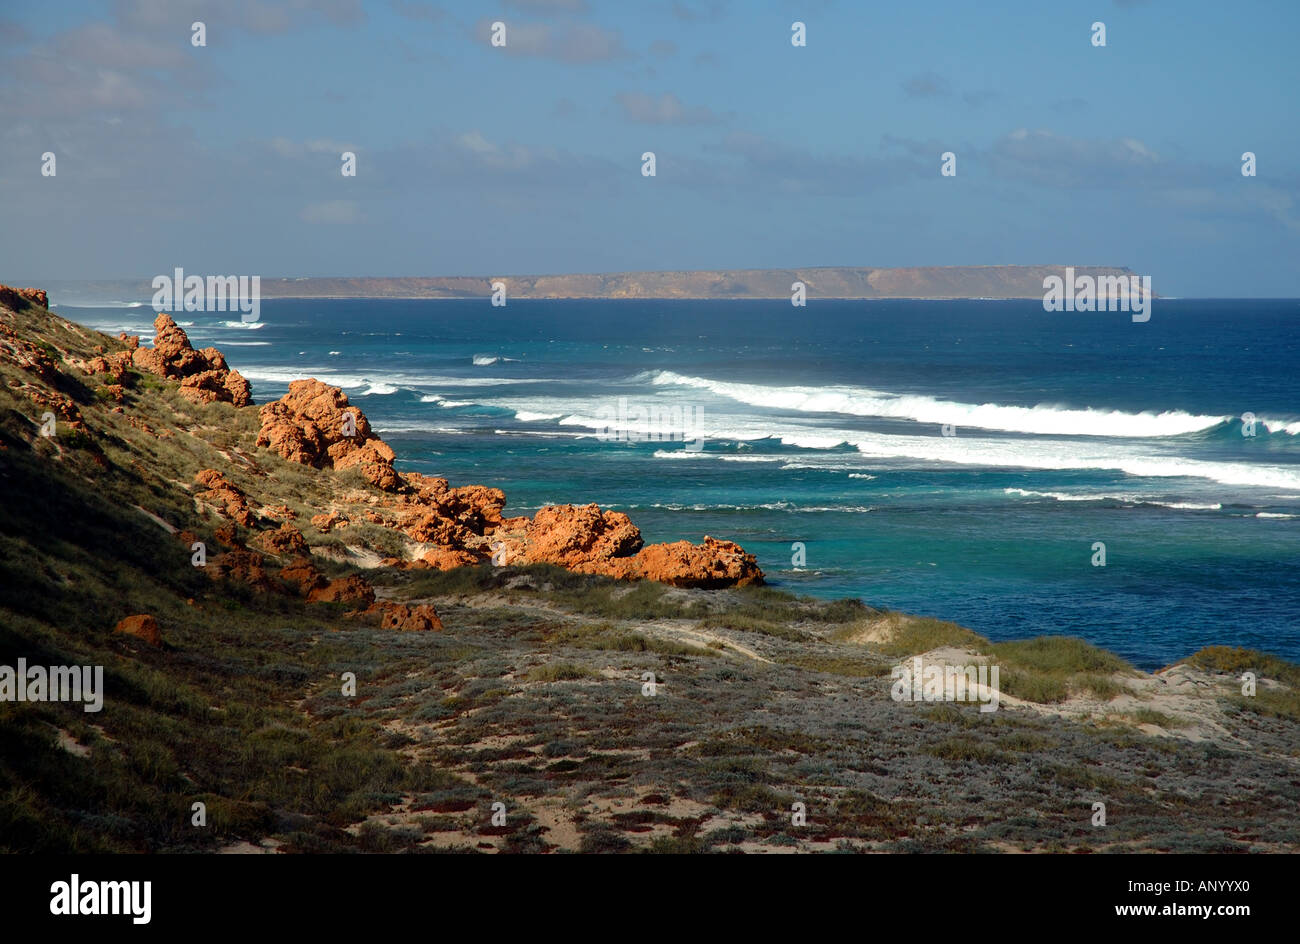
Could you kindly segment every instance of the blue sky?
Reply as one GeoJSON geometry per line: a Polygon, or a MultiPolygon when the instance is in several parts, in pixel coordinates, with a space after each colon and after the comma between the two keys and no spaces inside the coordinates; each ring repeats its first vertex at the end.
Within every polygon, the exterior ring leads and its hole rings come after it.
{"type": "Polygon", "coordinates": [[[493,275],[676,268],[1041,263],[1130,265],[1165,295],[1300,297],[1300,56],[1300,5],[1290,0],[1114,0],[982,3],[740,2],[736,0],[515,0],[497,3],[328,0],[119,0],[108,2],[9,0],[0,11],[0,198],[10,213],[0,235],[0,281],[147,276],[173,270],[280,275],[493,275]],[[506,23],[507,47],[488,44],[489,23],[506,23]],[[341,151],[357,153],[357,177],[340,175],[341,151]],[[1241,153],[1257,153],[1258,177],[1241,176],[1241,153]],[[957,177],[939,175],[942,152],[957,154],[957,177]],[[793,20],[807,24],[807,47],[790,45],[793,20]],[[206,23],[207,47],[190,45],[191,22],[206,23]],[[657,177],[640,175],[642,152],[656,152],[657,177]],[[57,177],[39,175],[43,152],[57,154],[57,177]],[[1092,22],[1106,23],[1107,47],[1090,44],[1092,22]]]}

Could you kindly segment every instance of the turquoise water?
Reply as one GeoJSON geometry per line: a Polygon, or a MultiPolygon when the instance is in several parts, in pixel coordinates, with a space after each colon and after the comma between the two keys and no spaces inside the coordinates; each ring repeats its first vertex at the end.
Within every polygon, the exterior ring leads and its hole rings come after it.
{"type": "MultiPolygon", "coordinates": [[[[1159,300],[1149,323],[1134,324],[1127,313],[1045,313],[1038,302],[966,301],[773,302],[685,301],[516,301],[495,309],[485,300],[264,300],[261,322],[249,327],[225,314],[180,313],[196,346],[215,345],[251,380],[259,403],[282,395],[290,379],[311,376],[342,386],[399,454],[399,467],[504,488],[514,513],[528,513],[545,504],[594,502],[629,513],[649,542],[719,536],[744,544],[777,586],[822,597],[861,596],[869,603],[954,620],[998,640],[1045,634],[1076,634],[1151,669],[1210,644],[1248,646],[1300,658],[1300,301],[1159,300]],[[676,409],[652,429],[667,441],[637,441],[635,410],[676,409]],[[1106,566],[1093,566],[1095,541],[1105,543],[1106,566]],[[1255,416],[1253,437],[1241,418],[1255,416]]],[[[59,309],[75,321],[152,338],[152,310],[141,308],[59,309]]]]}

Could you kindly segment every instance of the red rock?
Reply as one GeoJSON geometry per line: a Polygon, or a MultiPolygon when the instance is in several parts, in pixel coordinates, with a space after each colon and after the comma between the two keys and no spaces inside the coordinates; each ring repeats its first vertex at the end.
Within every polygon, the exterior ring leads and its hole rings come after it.
{"type": "Polygon", "coordinates": [[[332,511],[328,513],[312,516],[311,522],[317,529],[323,533],[327,533],[332,530],[346,528],[349,523],[349,518],[332,511]]]}
{"type": "Polygon", "coordinates": [[[249,406],[251,402],[251,386],[238,372],[229,369],[222,354],[213,347],[197,351],[193,349],[185,332],[165,313],[160,313],[155,320],[155,336],[153,349],[136,347],[131,352],[135,367],[164,377],[181,381],[181,395],[194,402],[229,402],[238,407],[249,406]]]}
{"type": "Polygon", "coordinates": [[[66,423],[73,428],[84,429],[83,417],[75,403],[68,397],[54,391],[48,391],[35,387],[27,387],[24,391],[33,404],[35,417],[39,427],[41,414],[48,411],[55,414],[58,420],[66,423]]]}
{"type": "Polygon", "coordinates": [[[6,324],[0,323],[0,354],[23,370],[29,372],[48,384],[53,384],[57,379],[60,372],[58,364],[45,347],[26,340],[6,324]]]}
{"type": "Polygon", "coordinates": [[[425,552],[419,560],[426,565],[441,570],[449,570],[457,567],[476,564],[488,559],[486,555],[478,554],[462,549],[443,547],[437,547],[425,552]]]}
{"type": "Polygon", "coordinates": [[[382,490],[391,491],[400,488],[403,482],[391,465],[395,455],[390,447],[374,434],[364,414],[351,404],[340,389],[312,379],[291,382],[287,395],[260,408],[262,424],[257,441],[257,446],[267,446],[287,460],[318,468],[344,469],[357,467],[368,482],[382,490]],[[351,424],[346,421],[345,414],[351,414],[351,424]],[[345,435],[345,430],[350,428],[353,435],[345,435]]]}
{"type": "Polygon", "coordinates": [[[594,504],[578,507],[568,505],[548,506],[539,510],[527,528],[526,559],[530,562],[543,562],[589,573],[601,572],[600,565],[616,558],[630,557],[642,548],[643,542],[639,531],[624,513],[609,511],[603,512],[594,504]]]}
{"type": "Polygon", "coordinates": [[[151,645],[156,646],[162,646],[161,633],[155,618],[151,615],[145,614],[127,616],[117,624],[113,632],[117,634],[124,634],[138,638],[151,645]]]}
{"type": "Polygon", "coordinates": [[[330,582],[308,558],[299,558],[279,571],[279,577],[287,583],[295,587],[301,596],[308,596],[311,592],[325,587],[330,582]]]}
{"type": "Polygon", "coordinates": [[[315,588],[309,592],[307,598],[309,602],[351,603],[367,606],[375,601],[374,591],[368,582],[358,575],[352,575],[330,581],[325,586],[315,588]]]}
{"type": "Polygon", "coordinates": [[[246,496],[239,488],[225,478],[223,474],[214,469],[205,469],[196,474],[196,483],[206,486],[206,490],[198,493],[197,497],[217,505],[228,518],[244,527],[251,528],[256,524],[246,496]]]}
{"type": "Polygon", "coordinates": [[[216,540],[222,544],[228,547],[240,549],[244,548],[244,543],[237,528],[234,524],[227,524],[217,529],[214,533],[216,540]]]}
{"type": "Polygon", "coordinates": [[[391,602],[377,602],[368,607],[362,615],[370,617],[378,616],[380,628],[402,631],[442,631],[444,627],[434,607],[425,603],[413,607],[391,602]]]}
{"type": "Polygon", "coordinates": [[[255,589],[267,592],[276,592],[281,590],[280,586],[271,580],[265,572],[263,558],[255,552],[246,550],[234,550],[219,555],[209,560],[205,570],[213,580],[223,579],[246,584],[255,589]]]}
{"type": "Polygon", "coordinates": [[[254,542],[270,553],[281,556],[300,556],[310,553],[309,547],[300,531],[288,522],[283,522],[278,530],[259,533],[254,542]]]}
{"type": "Polygon", "coordinates": [[[0,304],[16,311],[31,305],[48,310],[48,302],[47,293],[43,290],[32,288],[14,288],[0,284],[0,304]]]}
{"type": "Polygon", "coordinates": [[[93,375],[98,374],[109,374],[114,384],[122,384],[125,380],[128,372],[132,365],[132,355],[130,351],[121,351],[113,354],[97,356],[86,362],[85,369],[86,373],[93,375]]]}
{"type": "Polygon", "coordinates": [[[712,589],[763,582],[763,575],[753,555],[747,553],[738,544],[706,536],[699,546],[686,541],[646,546],[628,562],[629,572],[625,574],[611,573],[612,576],[623,576],[654,580],[675,586],[712,589]]]}

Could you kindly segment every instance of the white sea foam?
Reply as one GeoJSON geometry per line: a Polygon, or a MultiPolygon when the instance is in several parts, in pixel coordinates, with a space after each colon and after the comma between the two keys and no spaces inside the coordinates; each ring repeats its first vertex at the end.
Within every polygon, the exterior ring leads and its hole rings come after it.
{"type": "Polygon", "coordinates": [[[1269,433],[1276,433],[1280,432],[1289,435],[1300,435],[1300,421],[1272,419],[1266,417],[1259,419],[1269,433]]]}
{"type": "Polygon", "coordinates": [[[419,402],[435,404],[444,408],[452,408],[472,406],[476,405],[475,401],[453,400],[434,394],[421,396],[419,402]]]}
{"type": "Polygon", "coordinates": [[[1028,407],[994,404],[969,404],[920,395],[903,395],[857,387],[770,386],[719,381],[661,370],[652,375],[651,383],[661,386],[678,386],[704,390],[729,399],[769,409],[910,420],[930,424],[1037,434],[1148,438],[1180,435],[1210,429],[1233,418],[1229,416],[1204,416],[1178,411],[1129,413],[1115,410],[1081,409],[1044,404],[1028,407]]]}
{"type": "MultiPolygon", "coordinates": [[[[1300,492],[1300,468],[1257,463],[1199,460],[1173,455],[1155,455],[1131,445],[1056,439],[995,439],[866,433],[848,430],[785,428],[775,423],[768,428],[766,438],[773,443],[819,450],[845,444],[855,447],[862,456],[876,460],[889,459],[908,466],[918,462],[965,466],[1059,470],[1116,470],[1133,476],[1157,478],[1186,477],[1206,479],[1225,484],[1277,488],[1300,492]]],[[[704,438],[713,441],[737,438],[731,434],[743,432],[748,439],[753,430],[730,430],[705,424],[704,438]]],[[[710,454],[729,461],[761,461],[782,458],[731,456],[714,452],[710,454]]],[[[692,453],[694,457],[711,453],[692,453]]]]}
{"type": "MultiPolygon", "coordinates": [[[[380,380],[352,373],[340,372],[334,368],[322,365],[299,364],[295,365],[276,365],[241,368],[241,373],[251,381],[286,384],[293,380],[314,377],[324,382],[345,388],[365,386],[380,380]]],[[[483,377],[460,377],[444,375],[432,375],[395,371],[384,372],[382,382],[418,388],[509,386],[519,384],[550,383],[559,382],[551,379],[514,379],[483,377]]]]}
{"type": "Polygon", "coordinates": [[[373,429],[380,434],[387,433],[432,433],[442,435],[466,435],[472,431],[454,427],[439,426],[418,422],[408,422],[396,420],[381,424],[373,424],[373,429]]]}
{"type": "Polygon", "coordinates": [[[1142,504],[1153,505],[1180,510],[1222,510],[1222,503],[1203,503],[1179,501],[1166,501],[1151,497],[1135,494],[1067,493],[1060,492],[1028,490],[1019,488],[1005,488],[1004,492],[1009,495],[1015,495],[1023,497],[1048,498],[1058,501],[1113,501],[1131,504],[1142,504]]]}
{"type": "MultiPolygon", "coordinates": [[[[710,504],[706,503],[687,504],[677,503],[654,503],[650,507],[666,510],[679,511],[707,511],[724,510],[748,511],[757,510],[786,511],[793,513],[868,513],[876,510],[875,506],[848,505],[832,506],[819,505],[809,506],[801,506],[793,502],[782,501],[776,502],[743,505],[723,503],[710,504]]],[[[629,510],[635,510],[640,506],[627,506],[629,510]]]]}
{"type": "Polygon", "coordinates": [[[265,326],[265,322],[259,321],[252,322],[236,321],[227,320],[220,323],[225,327],[249,330],[260,330],[265,326]]]}

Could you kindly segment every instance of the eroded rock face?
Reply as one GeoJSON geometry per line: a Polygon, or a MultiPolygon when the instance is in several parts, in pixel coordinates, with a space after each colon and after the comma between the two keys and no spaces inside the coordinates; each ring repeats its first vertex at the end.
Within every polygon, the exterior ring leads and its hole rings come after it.
{"type": "Polygon", "coordinates": [[[310,591],[307,596],[308,602],[321,602],[342,603],[365,607],[375,602],[374,590],[364,578],[356,575],[349,576],[333,580],[310,591]]]}
{"type": "Polygon", "coordinates": [[[302,534],[296,527],[286,521],[282,523],[277,530],[261,532],[255,539],[258,546],[272,554],[279,556],[301,556],[310,553],[309,547],[302,534]]]}
{"type": "Polygon", "coordinates": [[[375,603],[366,610],[367,615],[378,615],[380,628],[402,631],[442,631],[444,627],[433,605],[421,604],[413,607],[395,603],[375,603]]]}
{"type": "Polygon", "coordinates": [[[15,310],[23,308],[30,304],[40,308],[48,310],[48,300],[46,291],[33,288],[16,288],[0,284],[0,304],[15,310]]]}
{"type": "Polygon", "coordinates": [[[6,324],[0,323],[0,355],[48,384],[55,383],[59,373],[58,365],[46,348],[33,343],[23,338],[6,324]]]}
{"type": "Polygon", "coordinates": [[[118,623],[113,632],[117,634],[129,635],[138,638],[147,643],[154,646],[162,646],[162,640],[161,633],[155,618],[151,615],[145,614],[139,614],[126,617],[118,623]]]}
{"type": "Polygon", "coordinates": [[[424,553],[419,560],[426,565],[441,570],[448,570],[458,567],[480,563],[487,559],[484,555],[474,553],[461,549],[446,547],[436,547],[424,553]]]}
{"type": "Polygon", "coordinates": [[[256,552],[247,550],[234,550],[216,556],[209,560],[205,569],[209,577],[215,580],[223,579],[246,584],[255,589],[266,592],[282,591],[280,585],[276,584],[266,573],[262,556],[256,552]]]}
{"type": "Polygon", "coordinates": [[[527,545],[524,555],[530,563],[548,563],[588,573],[605,572],[598,568],[617,558],[624,558],[635,554],[644,546],[640,532],[624,513],[600,510],[596,504],[577,507],[570,505],[548,506],[539,510],[526,528],[527,545]]]}
{"type": "Polygon", "coordinates": [[[209,501],[223,509],[223,513],[234,522],[249,528],[254,527],[254,519],[247,498],[239,488],[229,481],[216,469],[205,469],[196,474],[196,483],[206,486],[206,491],[200,492],[197,497],[209,501]]]}
{"type": "MultiPolygon", "coordinates": [[[[579,572],[629,579],[650,579],[685,587],[718,587],[762,581],[755,559],[734,543],[707,538],[700,546],[684,542],[646,547],[639,530],[624,513],[601,510],[596,504],[548,506],[532,517],[503,518],[506,498],[502,490],[478,485],[451,487],[446,479],[411,473],[400,477],[393,467],[394,452],[373,431],[366,417],[339,388],[311,379],[292,382],[286,396],[259,409],[262,424],[257,442],[288,460],[321,469],[358,467],[371,484],[389,493],[377,508],[347,514],[398,531],[424,547],[411,549],[415,560],[404,565],[449,569],[493,560],[497,564],[549,563],[579,572]]],[[[309,599],[367,605],[373,602],[373,591],[340,581],[305,589],[309,599]]],[[[259,545],[274,553],[301,555],[308,551],[297,530],[285,525],[278,531],[259,536],[259,545]]],[[[330,532],[346,525],[348,516],[333,510],[310,518],[317,531],[330,532]]],[[[214,497],[227,499],[230,513],[240,510],[222,481],[206,481],[214,497]]],[[[342,502],[367,500],[364,492],[344,496],[342,502]]]]}
{"type": "Polygon", "coordinates": [[[322,533],[327,533],[336,529],[346,528],[350,522],[348,517],[332,512],[313,515],[310,520],[313,526],[322,533]]]}
{"type": "Polygon", "coordinates": [[[306,597],[313,591],[323,588],[330,582],[313,563],[310,559],[303,557],[295,560],[289,565],[279,571],[279,577],[298,590],[299,595],[306,597]]]}
{"type": "Polygon", "coordinates": [[[395,455],[390,447],[374,434],[368,421],[360,409],[350,405],[346,395],[338,388],[313,379],[293,381],[284,397],[261,407],[259,413],[262,422],[257,441],[257,446],[267,446],[287,460],[318,468],[346,469],[357,466],[370,484],[387,491],[396,490],[403,483],[392,466],[395,455]]]}
{"type": "Polygon", "coordinates": [[[132,361],[135,367],[166,378],[180,380],[181,394],[193,402],[228,402],[238,407],[251,405],[251,387],[243,376],[228,367],[223,355],[215,348],[193,349],[185,332],[164,312],[155,319],[155,336],[153,348],[134,347],[132,361]]]}
{"type": "Polygon", "coordinates": [[[109,374],[115,384],[122,384],[133,363],[133,354],[129,351],[122,351],[111,354],[96,356],[86,362],[86,373],[93,375],[98,374],[109,374]]]}
{"type": "Polygon", "coordinates": [[[628,572],[618,573],[622,561],[615,564],[609,575],[653,580],[680,587],[714,589],[762,582],[762,575],[755,558],[736,543],[706,536],[698,546],[685,541],[647,546],[627,562],[628,572]]]}
{"type": "Polygon", "coordinates": [[[499,531],[500,563],[550,563],[583,573],[600,574],[622,579],[648,579],[682,587],[717,588],[761,582],[763,576],[754,557],[733,542],[706,537],[700,545],[684,541],[644,546],[639,530],[620,512],[602,511],[595,504],[584,506],[549,506],[538,511],[521,536],[516,532],[499,531]]]}

